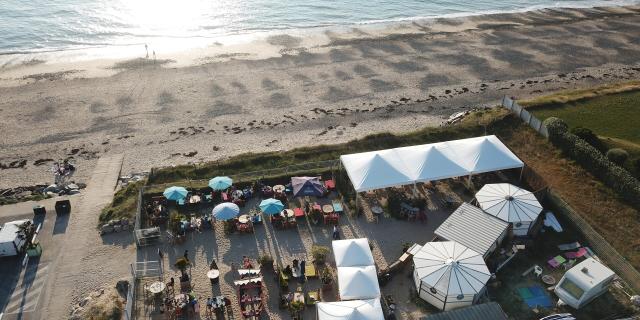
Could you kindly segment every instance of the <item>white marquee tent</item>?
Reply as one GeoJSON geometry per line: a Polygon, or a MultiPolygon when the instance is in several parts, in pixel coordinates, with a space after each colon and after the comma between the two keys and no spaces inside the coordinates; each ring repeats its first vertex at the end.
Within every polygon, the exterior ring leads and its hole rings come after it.
{"type": "Polygon", "coordinates": [[[428,181],[464,176],[486,172],[517,168],[522,168],[525,164],[514,154],[495,136],[487,136],[429,144],[353,154],[342,155],[340,159],[356,191],[361,192],[428,181]]]}
{"type": "Polygon", "coordinates": [[[343,267],[366,266],[374,265],[374,261],[373,256],[369,247],[368,239],[364,238],[358,239],[350,239],[333,241],[332,244],[335,260],[337,267],[343,267]]]}
{"type": "Polygon", "coordinates": [[[334,302],[320,302],[316,304],[317,310],[318,320],[383,320],[384,316],[380,301],[380,299],[371,299],[369,300],[358,300],[334,302]]]}
{"type": "Polygon", "coordinates": [[[375,266],[371,265],[372,266],[346,267],[339,267],[337,272],[338,276],[338,286],[341,300],[368,299],[380,298],[380,290],[375,266]]]}
{"type": "Polygon", "coordinates": [[[420,297],[441,310],[449,310],[473,304],[483,291],[490,277],[490,273],[486,265],[482,255],[454,241],[447,241],[443,242],[428,242],[413,257],[414,267],[414,281],[420,297]]]}
{"type": "Polygon", "coordinates": [[[477,201],[481,208],[487,213],[497,217],[502,220],[513,224],[513,235],[524,236],[528,234],[530,227],[537,219],[543,208],[534,195],[534,194],[526,190],[507,183],[499,183],[497,184],[488,184],[482,187],[475,195],[477,201]]]}

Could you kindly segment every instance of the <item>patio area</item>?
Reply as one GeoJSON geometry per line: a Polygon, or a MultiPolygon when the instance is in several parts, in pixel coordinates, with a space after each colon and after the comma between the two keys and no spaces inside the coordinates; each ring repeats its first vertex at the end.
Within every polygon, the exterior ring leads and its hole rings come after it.
{"type": "MultiPolygon", "coordinates": [[[[184,241],[170,243],[163,226],[162,236],[158,243],[138,248],[138,261],[159,261],[158,248],[163,252],[162,263],[164,270],[162,282],[168,283],[172,277],[177,281],[180,277],[180,272],[174,265],[175,261],[183,256],[186,249],[191,266],[186,272],[190,274],[193,295],[201,305],[199,315],[192,314],[190,318],[207,318],[205,303],[208,297],[224,296],[229,299],[232,312],[226,313],[226,318],[243,318],[234,281],[239,279],[237,269],[242,265],[244,256],[249,258],[253,268],[259,268],[259,257],[272,256],[276,269],[262,268],[265,290],[264,316],[270,319],[291,319],[291,312],[280,305],[280,295],[284,293],[279,284],[277,270],[293,264],[293,259],[311,264],[313,260],[313,246],[324,246],[330,248],[333,237],[333,226],[320,221],[316,224],[307,216],[296,219],[297,224],[294,228],[278,229],[264,213],[262,223],[253,224],[253,233],[228,232],[223,221],[214,222],[212,229],[195,230],[187,232],[184,241]],[[220,272],[220,281],[212,286],[207,274],[214,259],[220,272]]],[[[468,196],[459,197],[451,188],[456,189],[462,187],[462,181],[450,181],[427,185],[419,184],[415,193],[413,188],[400,187],[366,194],[359,201],[357,215],[354,209],[344,204],[344,213],[340,214],[337,226],[340,239],[368,237],[378,270],[385,270],[403,254],[408,244],[423,243],[432,239],[434,230],[445,220],[453,209],[449,202],[469,200],[468,196]],[[423,220],[416,217],[394,218],[389,213],[389,194],[403,194],[403,203],[411,204],[415,199],[423,199],[425,216],[423,220]],[[372,208],[376,211],[382,209],[381,213],[372,213],[372,208]]],[[[321,301],[338,301],[335,267],[330,251],[327,257],[327,266],[333,277],[333,287],[328,290],[321,290],[323,286],[318,276],[308,275],[305,283],[293,278],[284,291],[302,292],[308,300],[308,294],[320,291],[321,301]]],[[[383,295],[392,294],[397,306],[399,315],[421,315],[426,313],[413,303],[407,286],[411,282],[399,273],[382,288],[383,295]]],[[[137,301],[137,311],[143,318],[160,319],[167,318],[167,313],[161,313],[160,307],[142,292],[137,301]]],[[[202,204],[197,208],[180,211],[186,216],[203,216],[211,212],[213,205],[202,204]]],[[[240,210],[240,215],[247,214],[257,209],[262,197],[256,196],[248,200],[240,210]]],[[[325,197],[311,198],[311,202],[316,202],[321,206],[340,200],[340,195],[334,190],[325,197]]],[[[305,197],[293,198],[289,197],[287,208],[303,207],[305,197]]],[[[312,319],[316,313],[314,305],[307,305],[301,313],[302,318],[312,319]]],[[[158,280],[153,278],[146,281],[148,285],[158,280]]],[[[320,266],[316,273],[323,273],[320,266]]]]}

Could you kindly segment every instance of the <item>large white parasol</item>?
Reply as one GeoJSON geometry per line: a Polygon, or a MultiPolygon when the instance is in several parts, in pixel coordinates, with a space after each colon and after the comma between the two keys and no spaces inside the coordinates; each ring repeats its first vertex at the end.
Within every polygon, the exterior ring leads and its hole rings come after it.
{"type": "Polygon", "coordinates": [[[498,184],[487,184],[480,189],[475,196],[481,208],[487,213],[495,216],[504,221],[514,223],[530,222],[535,221],[542,210],[542,207],[534,195],[530,192],[526,190],[507,183],[500,183],[498,184]]]}

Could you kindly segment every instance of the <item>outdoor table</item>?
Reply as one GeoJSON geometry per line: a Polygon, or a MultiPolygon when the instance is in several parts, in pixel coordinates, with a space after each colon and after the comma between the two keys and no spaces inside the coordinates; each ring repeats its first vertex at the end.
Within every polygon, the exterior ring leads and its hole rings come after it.
{"type": "Polygon", "coordinates": [[[284,212],[285,217],[288,218],[293,218],[295,215],[294,210],[290,209],[285,209],[284,212]]]}
{"type": "Polygon", "coordinates": [[[187,306],[188,302],[188,298],[186,294],[178,294],[180,295],[176,295],[174,298],[175,301],[177,306],[182,309],[183,308],[187,306]]]}
{"type": "Polygon", "coordinates": [[[373,213],[378,215],[383,213],[383,208],[379,206],[374,206],[370,208],[373,213]]]}
{"type": "Polygon", "coordinates": [[[299,302],[303,304],[305,303],[304,293],[302,292],[295,292],[293,296],[293,301],[295,301],[299,302]]]}
{"type": "Polygon", "coordinates": [[[243,195],[243,191],[238,189],[238,190],[233,191],[232,195],[233,195],[234,198],[241,198],[243,195]]]}
{"type": "Polygon", "coordinates": [[[285,191],[286,187],[283,185],[277,185],[273,186],[273,191],[277,193],[283,193],[285,191]]]}
{"type": "Polygon", "coordinates": [[[165,288],[165,284],[162,282],[158,281],[153,283],[148,287],[148,291],[152,293],[152,294],[156,294],[161,293],[165,288]]]}
{"type": "Polygon", "coordinates": [[[213,299],[214,305],[214,307],[219,308],[220,308],[224,307],[225,303],[224,301],[224,297],[222,296],[217,296],[213,299]]]}
{"type": "Polygon", "coordinates": [[[212,269],[207,272],[207,276],[210,280],[212,284],[218,281],[220,274],[220,273],[218,269],[212,269]]]}
{"type": "Polygon", "coordinates": [[[326,213],[333,213],[334,209],[333,211],[333,206],[331,204],[327,204],[322,207],[323,212],[326,213]]]}
{"type": "Polygon", "coordinates": [[[241,214],[238,218],[238,220],[241,224],[245,224],[249,223],[250,219],[250,216],[246,214],[242,215],[241,214]]]}
{"type": "Polygon", "coordinates": [[[556,279],[551,275],[543,275],[541,278],[542,282],[548,285],[554,285],[556,283],[556,279]]]}
{"type": "Polygon", "coordinates": [[[194,195],[190,197],[189,202],[190,203],[194,204],[195,203],[199,203],[201,201],[201,197],[197,195],[194,195]]]}

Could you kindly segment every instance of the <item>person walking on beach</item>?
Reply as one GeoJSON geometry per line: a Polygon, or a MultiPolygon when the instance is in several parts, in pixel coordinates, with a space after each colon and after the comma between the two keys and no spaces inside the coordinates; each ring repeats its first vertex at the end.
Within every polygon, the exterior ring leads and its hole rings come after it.
{"type": "Polygon", "coordinates": [[[333,230],[333,238],[334,240],[338,240],[339,238],[339,233],[338,229],[336,225],[334,225],[333,230]]]}
{"type": "Polygon", "coordinates": [[[305,260],[302,260],[300,263],[300,282],[304,283],[305,281],[305,268],[306,264],[305,260]]]}
{"type": "Polygon", "coordinates": [[[185,250],[184,255],[183,255],[185,260],[189,261],[188,254],[188,250],[185,250]]]}
{"type": "Polygon", "coordinates": [[[148,50],[148,46],[149,45],[145,44],[146,57],[148,60],[149,57],[148,50]]]}
{"type": "Polygon", "coordinates": [[[153,51],[153,62],[155,65],[156,61],[156,54],[154,49],[153,51]]]}

